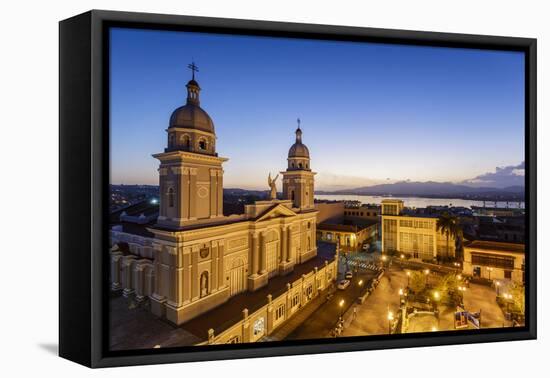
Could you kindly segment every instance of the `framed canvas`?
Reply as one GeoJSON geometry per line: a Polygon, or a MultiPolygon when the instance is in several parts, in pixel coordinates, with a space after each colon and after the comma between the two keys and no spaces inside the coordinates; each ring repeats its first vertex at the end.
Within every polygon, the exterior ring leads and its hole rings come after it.
{"type": "Polygon", "coordinates": [[[536,334],[536,49],[535,39],[101,11],[95,10],[60,22],[60,356],[91,367],[98,367],[534,339],[536,334]]]}

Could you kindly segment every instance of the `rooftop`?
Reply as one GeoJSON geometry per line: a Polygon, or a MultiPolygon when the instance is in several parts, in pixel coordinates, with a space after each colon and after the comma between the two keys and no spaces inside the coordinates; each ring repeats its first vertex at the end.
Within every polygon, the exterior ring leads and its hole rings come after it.
{"type": "Polygon", "coordinates": [[[518,253],[525,253],[525,245],[522,243],[518,243],[498,242],[494,241],[474,240],[469,243],[465,244],[464,248],[484,250],[502,251],[518,253]]]}
{"type": "Polygon", "coordinates": [[[378,220],[365,220],[361,222],[354,222],[351,224],[334,223],[326,222],[321,223],[317,225],[317,229],[321,230],[332,231],[355,232],[368,228],[378,223],[378,220]]]}

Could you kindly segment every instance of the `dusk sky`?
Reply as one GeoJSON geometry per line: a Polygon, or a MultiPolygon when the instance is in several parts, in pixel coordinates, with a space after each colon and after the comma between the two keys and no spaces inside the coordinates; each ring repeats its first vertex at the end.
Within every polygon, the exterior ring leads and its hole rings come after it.
{"type": "Polygon", "coordinates": [[[111,183],[116,184],[158,184],[158,161],[150,155],[163,151],[167,143],[166,129],[172,111],[186,102],[186,82],[192,77],[187,65],[193,60],[200,68],[196,78],[201,86],[201,106],[212,118],[216,127],[218,155],[229,158],[225,165],[224,186],[254,189],[267,189],[267,176],[286,169],[288,149],[294,142],[297,117],[302,120],[303,140],[310,150],[312,169],[317,172],[316,188],[322,190],[342,189],[403,180],[468,182],[484,185],[482,178],[491,177],[495,185],[507,186],[499,177],[505,175],[519,176],[523,175],[524,146],[524,58],[522,53],[443,48],[204,34],[180,32],[114,29],[111,35],[111,183]]]}

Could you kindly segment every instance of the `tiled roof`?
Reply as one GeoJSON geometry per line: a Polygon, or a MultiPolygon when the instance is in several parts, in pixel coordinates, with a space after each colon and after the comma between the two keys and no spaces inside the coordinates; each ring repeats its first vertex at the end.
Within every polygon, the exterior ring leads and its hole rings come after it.
{"type": "Polygon", "coordinates": [[[518,253],[525,253],[525,245],[522,243],[514,243],[502,242],[479,240],[475,240],[466,244],[464,247],[471,249],[487,250],[491,250],[504,251],[518,253]]]}

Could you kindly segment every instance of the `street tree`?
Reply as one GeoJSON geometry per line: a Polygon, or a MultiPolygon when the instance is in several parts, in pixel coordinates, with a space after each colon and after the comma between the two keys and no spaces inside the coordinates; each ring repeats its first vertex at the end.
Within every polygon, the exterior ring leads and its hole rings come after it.
{"type": "Polygon", "coordinates": [[[441,233],[445,235],[446,239],[446,257],[448,260],[450,256],[449,249],[450,238],[452,237],[456,240],[462,238],[463,233],[462,228],[457,217],[448,213],[449,212],[445,212],[437,219],[436,226],[436,230],[441,233]]]}

